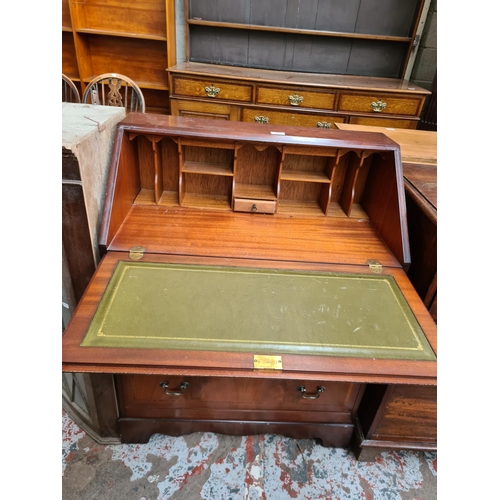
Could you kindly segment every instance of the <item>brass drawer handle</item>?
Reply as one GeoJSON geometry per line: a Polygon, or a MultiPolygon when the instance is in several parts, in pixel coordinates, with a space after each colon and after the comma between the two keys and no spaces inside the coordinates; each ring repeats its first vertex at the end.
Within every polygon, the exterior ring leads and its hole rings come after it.
{"type": "Polygon", "coordinates": [[[387,104],[380,99],[376,102],[372,102],[371,105],[371,107],[374,112],[381,112],[386,108],[387,104]]]}
{"type": "Polygon", "coordinates": [[[327,122],[317,122],[317,127],[320,128],[330,129],[331,127],[331,123],[327,122]]]}
{"type": "Polygon", "coordinates": [[[220,88],[216,88],[213,84],[209,87],[205,87],[205,91],[208,97],[216,97],[220,92],[220,88]]]}
{"type": "Polygon", "coordinates": [[[256,212],[258,209],[257,205],[254,203],[253,205],[252,203],[251,210],[252,212],[256,212]]]}
{"type": "Polygon", "coordinates": [[[296,389],[301,392],[301,398],[306,399],[315,399],[319,398],[321,393],[325,391],[325,387],[323,386],[317,386],[317,392],[313,394],[309,393],[309,395],[306,391],[306,387],[304,386],[300,386],[296,389]]]}
{"type": "Polygon", "coordinates": [[[180,383],[179,391],[174,391],[170,390],[169,392],[168,387],[169,387],[168,382],[162,382],[159,384],[164,390],[164,394],[168,395],[169,396],[179,396],[183,395],[185,390],[189,385],[189,383],[185,382],[180,383]]]}
{"type": "Polygon", "coordinates": [[[294,95],[290,95],[289,97],[290,105],[297,106],[302,103],[303,99],[303,97],[295,93],[294,95]]]}
{"type": "Polygon", "coordinates": [[[264,116],[255,116],[254,119],[255,122],[260,123],[267,123],[269,122],[269,118],[264,116]]]}

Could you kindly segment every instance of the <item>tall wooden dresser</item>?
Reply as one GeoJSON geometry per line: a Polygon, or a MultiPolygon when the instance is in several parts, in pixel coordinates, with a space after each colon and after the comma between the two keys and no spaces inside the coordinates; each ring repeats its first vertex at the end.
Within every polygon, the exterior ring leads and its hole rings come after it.
{"type": "Polygon", "coordinates": [[[224,2],[220,0],[185,0],[185,22],[187,37],[187,61],[168,68],[171,105],[171,113],[180,116],[204,117],[237,121],[330,128],[336,123],[347,123],[415,129],[426,98],[431,92],[408,81],[408,67],[418,44],[418,29],[425,14],[426,0],[391,1],[367,0],[316,2],[300,2],[289,0],[277,3],[254,0],[242,2],[224,2]]]}
{"type": "Polygon", "coordinates": [[[325,446],[353,447],[361,460],[385,448],[436,450],[437,331],[434,321],[404,272],[411,262],[399,145],[382,134],[365,133],[131,113],[117,127],[99,242],[103,258],[63,336],[63,372],[113,374],[116,385],[117,426],[122,442],[145,442],[155,431],[175,435],[203,431],[237,434],[278,433],[299,438],[320,438],[325,446]]]}

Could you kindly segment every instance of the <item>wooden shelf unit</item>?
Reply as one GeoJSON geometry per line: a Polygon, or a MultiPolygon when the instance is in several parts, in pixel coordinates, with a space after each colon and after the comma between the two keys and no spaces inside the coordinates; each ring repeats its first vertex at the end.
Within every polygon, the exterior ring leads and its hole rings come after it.
{"type": "Polygon", "coordinates": [[[250,0],[243,2],[227,2],[223,0],[185,0],[185,20],[189,45],[188,58],[191,62],[209,63],[245,67],[290,71],[400,78],[404,76],[414,45],[420,18],[424,10],[424,0],[408,0],[403,2],[396,0],[337,0],[326,2],[311,1],[301,5],[294,0],[271,2],[260,0],[250,0]]]}
{"type": "Polygon", "coordinates": [[[426,98],[430,92],[406,80],[417,41],[417,33],[428,0],[333,0],[328,2],[284,0],[280,2],[257,0],[230,2],[223,0],[185,0],[185,19],[187,46],[187,61],[169,68],[171,115],[320,128],[335,128],[335,123],[349,123],[415,129],[426,98]]]}
{"type": "Polygon", "coordinates": [[[146,103],[146,111],[154,113],[168,113],[170,109],[168,95],[169,88],[166,68],[176,63],[176,53],[174,0],[127,0],[117,3],[110,0],[88,0],[82,3],[71,0],[62,0],[62,35],[63,41],[62,72],[68,75],[80,87],[82,95],[88,82],[98,75],[106,73],[119,73],[128,76],[138,84],[144,95],[146,103]]]}

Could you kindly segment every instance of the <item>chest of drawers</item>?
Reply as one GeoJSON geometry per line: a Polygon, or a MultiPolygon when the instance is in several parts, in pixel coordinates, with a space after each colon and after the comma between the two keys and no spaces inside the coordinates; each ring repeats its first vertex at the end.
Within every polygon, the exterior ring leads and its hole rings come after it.
{"type": "Polygon", "coordinates": [[[171,111],[173,115],[205,117],[212,118],[216,115],[222,119],[278,125],[292,125],[331,128],[333,123],[349,123],[415,129],[426,98],[430,92],[407,81],[387,78],[288,72],[234,67],[188,62],[169,68],[171,111]]]}

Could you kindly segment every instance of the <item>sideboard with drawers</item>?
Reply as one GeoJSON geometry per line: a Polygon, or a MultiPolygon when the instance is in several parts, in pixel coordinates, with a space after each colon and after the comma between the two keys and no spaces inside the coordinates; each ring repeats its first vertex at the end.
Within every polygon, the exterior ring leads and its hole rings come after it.
{"type": "Polygon", "coordinates": [[[282,125],[293,125],[323,128],[335,128],[335,123],[346,123],[412,129],[416,129],[426,97],[431,93],[408,81],[390,78],[291,72],[235,67],[201,63],[185,62],[168,69],[169,79],[171,113],[174,115],[282,125]]]}

